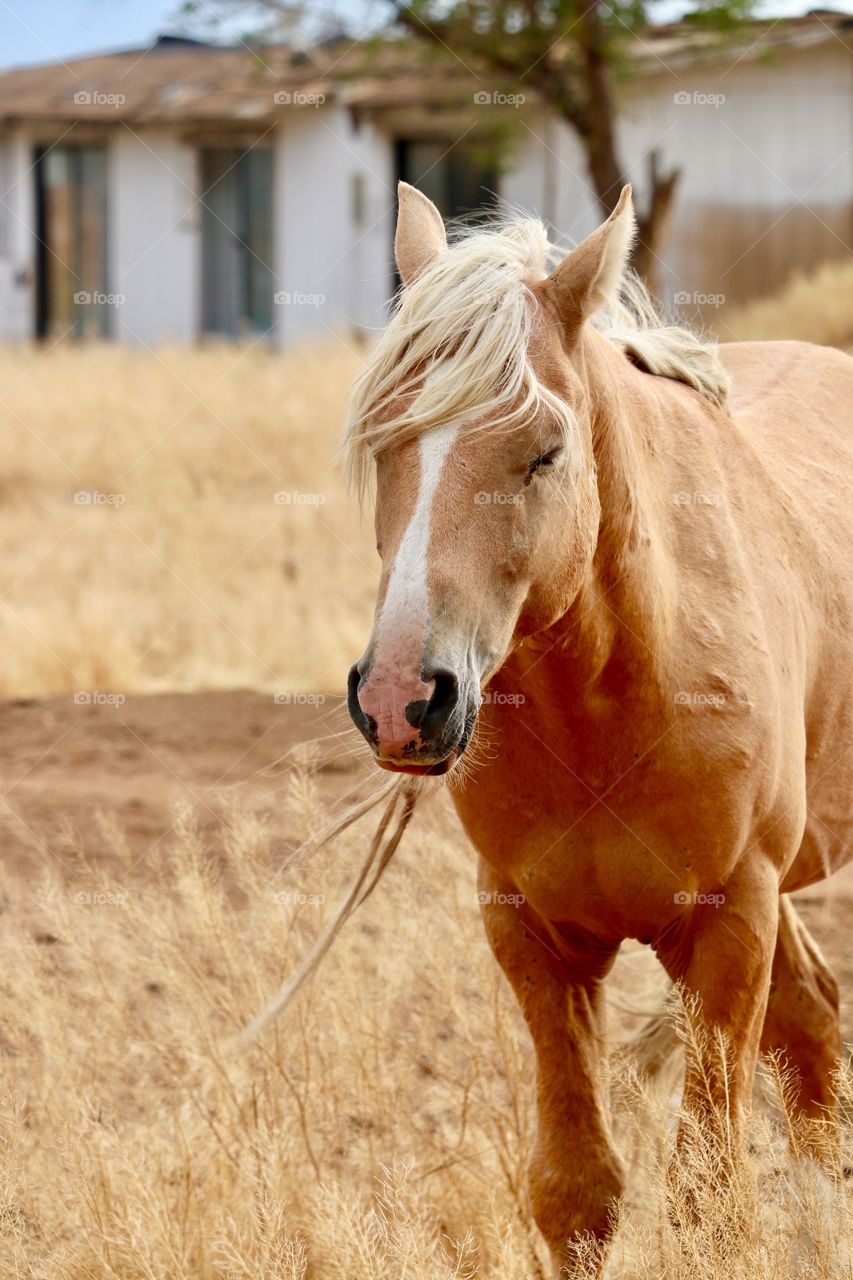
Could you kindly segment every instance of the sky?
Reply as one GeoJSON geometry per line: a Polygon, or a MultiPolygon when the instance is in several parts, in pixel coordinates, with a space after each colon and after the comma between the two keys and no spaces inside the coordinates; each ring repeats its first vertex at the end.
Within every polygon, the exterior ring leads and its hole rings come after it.
{"type": "MultiPolygon", "coordinates": [[[[68,59],[82,54],[147,46],[157,34],[184,30],[180,16],[181,0],[0,0],[0,67],[5,68],[68,59]]],[[[356,22],[381,15],[381,0],[334,0],[341,17],[356,22]]],[[[762,0],[760,13],[773,16],[803,13],[820,4],[820,0],[762,0]]],[[[656,15],[660,21],[676,16],[682,7],[679,0],[664,0],[656,6],[656,15]]],[[[853,0],[822,0],[824,6],[853,13],[853,0]]],[[[231,31],[235,35],[249,25],[244,21],[231,31]]]]}

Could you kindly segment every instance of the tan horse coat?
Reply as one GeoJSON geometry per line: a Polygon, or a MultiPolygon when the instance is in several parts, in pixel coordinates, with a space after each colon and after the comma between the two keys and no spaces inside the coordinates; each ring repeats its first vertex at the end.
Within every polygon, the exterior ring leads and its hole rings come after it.
{"type": "MultiPolygon", "coordinates": [[[[688,1068],[686,1104],[705,1116],[724,1103],[736,1147],[759,1048],[782,1048],[799,1074],[799,1104],[805,1117],[831,1105],[831,1073],[840,1050],[835,983],[784,893],[828,876],[849,857],[853,713],[851,697],[853,361],[838,352],[796,343],[726,345],[718,353],[733,381],[729,404],[721,409],[691,387],[639,368],[586,321],[621,272],[627,245],[622,208],[551,276],[530,286],[537,312],[529,359],[541,383],[571,406],[579,424],[577,482],[558,490],[537,455],[549,430],[545,416],[513,433],[461,431],[449,442],[430,501],[421,625],[411,593],[399,604],[405,627],[381,627],[382,604],[425,480],[417,437],[387,440],[378,453],[377,523],[384,566],[376,634],[353,677],[350,707],[385,768],[436,772],[457,765],[467,740],[460,729],[485,688],[472,750],[477,760],[453,801],[479,854],[487,936],[524,1009],[536,1050],[540,1130],[530,1178],[534,1213],[558,1263],[569,1263],[580,1232],[609,1239],[624,1175],[610,1135],[602,1084],[604,1032],[601,984],[623,939],[636,938],[653,946],[670,976],[697,997],[706,1026],[723,1031],[730,1049],[727,1067],[696,1060],[688,1068]],[[484,506],[477,494],[503,488],[524,500],[484,506]],[[393,724],[413,741],[385,745],[382,726],[393,724]]],[[[404,279],[414,280],[446,251],[433,216],[404,189],[397,251],[404,279]]]]}

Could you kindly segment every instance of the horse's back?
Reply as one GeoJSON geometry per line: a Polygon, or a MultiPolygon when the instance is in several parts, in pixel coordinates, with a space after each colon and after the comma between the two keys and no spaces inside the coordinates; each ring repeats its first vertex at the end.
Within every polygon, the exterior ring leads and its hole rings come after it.
{"type": "Polygon", "coordinates": [[[853,481],[853,358],[839,350],[796,341],[723,344],[718,352],[733,381],[729,408],[732,418],[748,433],[770,467],[779,469],[780,475],[803,463],[812,469],[801,473],[811,492],[815,482],[839,499],[839,485],[853,481]]]}
{"type": "Polygon", "coordinates": [[[799,568],[807,594],[822,589],[838,603],[840,593],[853,611],[853,576],[850,571],[853,539],[853,359],[839,350],[798,342],[724,344],[719,353],[733,380],[729,412],[736,426],[742,450],[749,450],[753,501],[761,521],[776,525],[786,542],[792,566],[799,568]],[[757,475],[764,482],[759,493],[755,491],[757,475]]]}

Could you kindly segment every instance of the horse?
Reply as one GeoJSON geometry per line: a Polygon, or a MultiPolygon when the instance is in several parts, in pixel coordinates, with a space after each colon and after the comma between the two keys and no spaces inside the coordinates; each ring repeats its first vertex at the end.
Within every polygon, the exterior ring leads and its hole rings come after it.
{"type": "Polygon", "coordinates": [[[356,488],[375,486],[377,548],[382,568],[372,636],[348,677],[348,710],[381,769],[444,782],[479,861],[479,894],[488,941],[520,1004],[536,1051],[537,1135],[529,1172],[530,1206],[557,1268],[572,1269],[580,1240],[592,1240],[603,1267],[626,1183],[605,1100],[604,981],[624,940],[652,947],[670,979],[694,1001],[701,1031],[688,1047],[682,1111],[717,1148],[726,1167],[741,1159],[753,1078],[761,1052],[783,1052],[795,1080],[791,1106],[804,1123],[830,1114],[840,1048],[837,985],[789,895],[832,874],[849,856],[853,703],[850,698],[853,535],[851,421],[853,359],[838,351],[792,341],[710,345],[688,330],[663,324],[627,269],[635,223],[627,186],[610,217],[557,263],[541,222],[518,216],[462,230],[450,243],[438,209],[418,190],[401,183],[394,250],[402,284],[397,306],[353,389],[344,440],[345,463],[356,488]]]}

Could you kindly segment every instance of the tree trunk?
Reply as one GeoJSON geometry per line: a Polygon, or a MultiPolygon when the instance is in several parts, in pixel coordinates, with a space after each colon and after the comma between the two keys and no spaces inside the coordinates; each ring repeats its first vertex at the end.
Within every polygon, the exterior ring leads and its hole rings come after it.
{"type": "MultiPolygon", "coordinates": [[[[587,0],[579,20],[579,42],[582,52],[585,95],[583,128],[579,130],[586,151],[588,171],[602,210],[608,216],[613,210],[626,180],[618,158],[615,136],[615,114],[610,87],[605,31],[601,19],[598,0],[587,0]]],[[[659,254],[668,234],[680,170],[675,169],[663,174],[660,167],[658,151],[649,152],[648,175],[648,196],[646,208],[637,212],[638,234],[632,257],[632,267],[650,287],[654,288],[660,264],[659,254]]]]}
{"type": "Polygon", "coordinates": [[[588,170],[604,215],[611,213],[625,184],[617,157],[614,133],[614,115],[605,50],[605,38],[597,0],[586,0],[578,25],[578,40],[582,55],[584,91],[584,115],[583,140],[586,149],[588,170]]]}
{"type": "Polygon", "coordinates": [[[633,253],[632,264],[634,269],[651,288],[660,283],[658,268],[662,265],[659,255],[669,236],[676,191],[681,174],[680,169],[674,168],[665,173],[661,171],[657,149],[648,154],[648,184],[649,192],[646,208],[638,217],[638,236],[633,253]]]}
{"type": "MultiPolygon", "coordinates": [[[[564,66],[550,59],[551,43],[527,71],[535,70],[530,80],[552,111],[563,119],[578,136],[584,149],[591,184],[605,217],[612,213],[626,180],[618,155],[615,134],[615,114],[610,84],[608,37],[601,15],[600,0],[581,0],[583,6],[571,34],[581,56],[574,74],[568,76],[564,66]]],[[[631,265],[653,289],[660,255],[669,228],[679,170],[661,173],[657,152],[649,154],[647,203],[638,213],[638,236],[631,265]]],[[[494,47],[487,49],[473,33],[457,26],[450,20],[428,20],[416,13],[402,0],[396,0],[396,19],[421,39],[428,39],[444,48],[462,47],[470,56],[481,56],[500,74],[517,76],[520,72],[513,59],[494,47]]]]}

